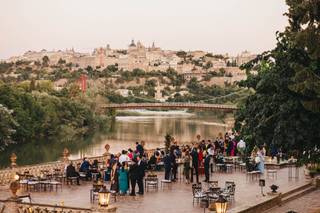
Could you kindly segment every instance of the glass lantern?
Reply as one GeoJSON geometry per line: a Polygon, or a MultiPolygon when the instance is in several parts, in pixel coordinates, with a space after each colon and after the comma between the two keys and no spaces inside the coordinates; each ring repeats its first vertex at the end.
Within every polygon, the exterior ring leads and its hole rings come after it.
{"type": "Polygon", "coordinates": [[[110,195],[110,191],[106,189],[106,186],[103,186],[98,193],[99,202],[99,206],[102,207],[108,207],[109,203],[110,195]]]}
{"type": "Polygon", "coordinates": [[[216,213],[226,213],[227,207],[227,201],[221,194],[218,199],[215,203],[216,211],[216,213]]]}

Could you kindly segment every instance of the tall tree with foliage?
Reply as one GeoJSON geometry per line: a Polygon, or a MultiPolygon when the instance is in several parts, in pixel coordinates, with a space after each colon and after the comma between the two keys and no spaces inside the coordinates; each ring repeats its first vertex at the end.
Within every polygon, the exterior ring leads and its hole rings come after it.
{"type": "Polygon", "coordinates": [[[12,115],[12,111],[10,110],[9,110],[1,104],[0,105],[0,147],[0,151],[4,149],[7,146],[12,143],[14,143],[14,141],[12,138],[12,137],[16,131],[15,129],[18,125],[16,121],[14,119],[12,115]]]}
{"type": "Polygon", "coordinates": [[[242,68],[247,70],[248,77],[247,80],[240,82],[240,86],[251,88],[255,90],[255,94],[249,96],[245,103],[241,108],[236,117],[236,128],[241,130],[242,134],[244,135],[251,146],[265,143],[270,146],[280,147],[289,152],[295,150],[300,156],[305,151],[314,150],[319,143],[320,139],[320,133],[319,129],[320,119],[320,15],[320,1],[316,0],[286,0],[290,10],[286,14],[289,19],[289,25],[284,32],[277,34],[277,43],[276,48],[260,55],[249,63],[242,66],[242,68]],[[258,72],[253,74],[251,70],[255,70],[258,72]]]}

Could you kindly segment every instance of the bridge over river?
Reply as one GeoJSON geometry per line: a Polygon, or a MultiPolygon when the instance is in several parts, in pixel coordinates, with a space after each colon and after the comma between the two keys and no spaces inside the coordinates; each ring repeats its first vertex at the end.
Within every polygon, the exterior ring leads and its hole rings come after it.
{"type": "Polygon", "coordinates": [[[187,103],[169,102],[165,102],[163,103],[133,103],[113,104],[107,104],[101,105],[101,108],[106,109],[136,109],[157,108],[170,108],[170,109],[174,108],[195,109],[221,110],[233,111],[238,110],[237,106],[233,105],[225,105],[215,104],[195,103],[187,103]]]}

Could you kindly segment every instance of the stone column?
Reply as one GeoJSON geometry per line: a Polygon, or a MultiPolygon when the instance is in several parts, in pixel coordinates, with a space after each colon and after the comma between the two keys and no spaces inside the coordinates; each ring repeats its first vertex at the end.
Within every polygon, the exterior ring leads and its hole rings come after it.
{"type": "Polygon", "coordinates": [[[20,199],[12,198],[8,199],[4,204],[5,206],[4,208],[4,212],[2,213],[17,213],[19,212],[18,208],[19,210],[19,204],[21,201],[20,199]]]}
{"type": "Polygon", "coordinates": [[[100,207],[96,209],[93,210],[93,213],[102,213],[111,212],[115,212],[117,211],[117,207],[111,205],[107,207],[100,207]]]}
{"type": "Polygon", "coordinates": [[[11,163],[11,168],[16,168],[17,166],[16,162],[17,158],[16,154],[14,153],[12,153],[10,157],[11,163]]]}

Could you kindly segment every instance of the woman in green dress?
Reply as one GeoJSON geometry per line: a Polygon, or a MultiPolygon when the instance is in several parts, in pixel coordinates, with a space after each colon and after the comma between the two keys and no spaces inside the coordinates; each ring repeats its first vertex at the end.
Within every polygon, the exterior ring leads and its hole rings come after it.
{"type": "Polygon", "coordinates": [[[126,164],[126,162],[123,162],[121,167],[118,171],[118,176],[119,174],[118,178],[119,184],[119,193],[122,195],[126,194],[128,190],[128,170],[126,164]]]}

